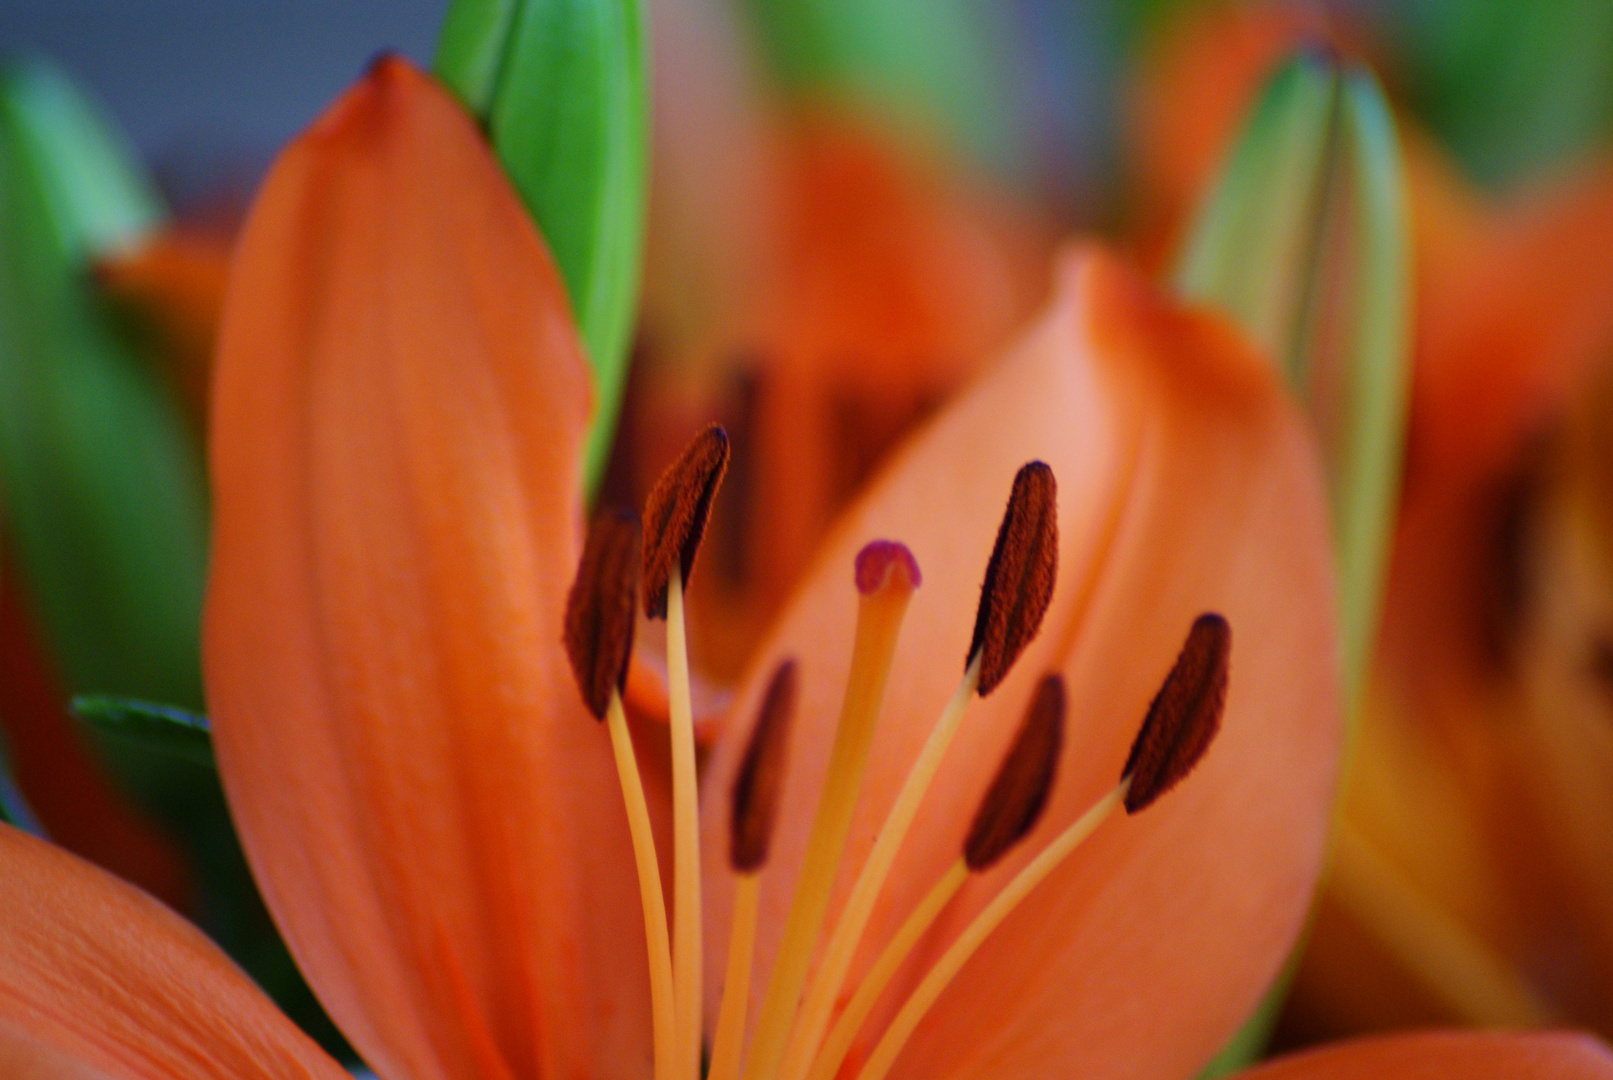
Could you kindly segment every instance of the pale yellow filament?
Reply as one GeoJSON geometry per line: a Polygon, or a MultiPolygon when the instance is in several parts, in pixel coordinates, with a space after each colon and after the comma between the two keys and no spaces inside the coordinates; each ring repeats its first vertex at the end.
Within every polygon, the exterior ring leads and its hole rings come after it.
{"type": "Polygon", "coordinates": [[[667,607],[667,658],[673,807],[674,909],[672,958],[674,967],[675,1049],[671,1075],[679,1080],[700,1080],[703,945],[696,762],[681,566],[674,564],[669,575],[667,607]]]}
{"type": "Polygon", "coordinates": [[[943,711],[908,774],[847,899],[800,1010],[788,1046],[781,1080],[803,1080],[814,1056],[876,900],[900,848],[979,681],[980,659],[978,653],[966,670],[965,676],[943,711]]]}
{"type": "Polygon", "coordinates": [[[861,981],[855,993],[838,1018],[811,1065],[810,1080],[831,1080],[838,1071],[858,1032],[891,979],[917,943],[969,877],[966,862],[961,858],[952,864],[925,896],[884,949],[861,981]]]}
{"type": "Polygon", "coordinates": [[[1550,1024],[1557,1018],[1512,968],[1446,910],[1429,900],[1395,870],[1354,827],[1344,820],[1338,828],[1331,870],[1331,891],[1345,911],[1401,961],[1405,968],[1466,1024],[1484,1027],[1532,1028],[1550,1024]]]}
{"type": "Polygon", "coordinates": [[[675,1036],[673,978],[667,930],[667,918],[656,849],[644,790],[619,693],[613,691],[608,705],[606,718],[622,789],[636,864],[644,916],[650,979],[655,1069],[656,1080],[670,1080],[675,1036]]]}
{"type": "Polygon", "coordinates": [[[858,1075],[858,1080],[883,1080],[918,1024],[966,962],[1005,917],[1122,803],[1130,784],[1129,776],[1094,804],[1029,863],[993,898],[952,944],[907,999],[858,1075]]]}
{"type": "Polygon", "coordinates": [[[912,590],[888,587],[861,598],[851,665],[827,773],[807,846],[800,875],[786,918],[782,939],[768,982],[744,1072],[745,1080],[770,1080],[778,1075],[795,1013],[821,927],[858,796],[901,622],[912,590]]]}
{"type": "Polygon", "coordinates": [[[710,1067],[706,1080],[736,1080],[739,1071],[753,958],[759,894],[760,873],[741,873],[736,878],[732,924],[723,994],[714,1041],[710,1067]]]}

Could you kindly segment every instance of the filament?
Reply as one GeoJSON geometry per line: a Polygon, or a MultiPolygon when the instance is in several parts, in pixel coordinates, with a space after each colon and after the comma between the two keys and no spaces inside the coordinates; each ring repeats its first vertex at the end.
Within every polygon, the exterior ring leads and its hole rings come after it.
{"type": "Polygon", "coordinates": [[[809,837],[800,876],[786,918],[783,935],[763,1000],[744,1073],[746,1080],[764,1080],[777,1076],[826,908],[857,800],[899,630],[911,593],[911,588],[883,588],[861,596],[851,665],[825,782],[809,837]]]}
{"type": "Polygon", "coordinates": [[[707,1080],[737,1080],[739,1071],[753,959],[760,876],[757,872],[738,875],[735,886],[733,916],[724,987],[707,1080]]]}
{"type": "Polygon", "coordinates": [[[673,961],[676,1042],[673,1075],[688,1080],[698,1080],[700,1073],[703,940],[699,851],[698,798],[682,570],[674,563],[669,575],[667,605],[667,652],[673,805],[674,864],[673,961]]]}
{"type": "Polygon", "coordinates": [[[800,1011],[789,1046],[782,1080],[802,1080],[811,1064],[814,1049],[819,1043],[875,902],[965,710],[978,685],[981,661],[978,654],[969,664],[964,678],[947,704],[907,776],[848,897],[800,1011]]]}
{"type": "Polygon", "coordinates": [[[667,917],[656,850],[645,794],[619,692],[612,691],[607,709],[606,718],[623,793],[641,893],[650,978],[655,1074],[657,1080],[669,1080],[674,1044],[674,1001],[672,967],[667,931],[667,917]]]}
{"type": "Polygon", "coordinates": [[[931,969],[903,1005],[859,1073],[858,1080],[882,1080],[922,1018],[976,950],[1009,913],[1115,810],[1121,806],[1130,783],[1129,777],[1120,782],[1076,820],[1029,863],[996,895],[965,929],[931,969]]]}

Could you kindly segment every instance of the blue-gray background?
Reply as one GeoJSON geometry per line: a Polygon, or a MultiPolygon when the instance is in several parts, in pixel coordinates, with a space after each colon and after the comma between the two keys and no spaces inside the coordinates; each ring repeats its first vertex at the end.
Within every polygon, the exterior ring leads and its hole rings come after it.
{"type": "Polygon", "coordinates": [[[223,168],[247,184],[277,148],[318,113],[380,48],[394,49],[423,62],[430,56],[444,0],[283,0],[246,3],[229,0],[0,0],[0,50],[9,55],[35,50],[51,57],[92,88],[139,149],[180,192],[223,168]]]}

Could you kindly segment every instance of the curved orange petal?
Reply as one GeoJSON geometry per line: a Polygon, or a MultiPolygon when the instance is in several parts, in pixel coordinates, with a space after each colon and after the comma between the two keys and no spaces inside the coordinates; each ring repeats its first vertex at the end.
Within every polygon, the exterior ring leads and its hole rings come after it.
{"type": "Polygon", "coordinates": [[[1518,1034],[1431,1032],[1339,1043],[1320,1050],[1278,1060],[1238,1075],[1244,1080],[1476,1080],[1604,1080],[1613,1076],[1613,1056],[1603,1044],[1588,1036],[1568,1033],[1518,1034]]]}
{"type": "Polygon", "coordinates": [[[544,247],[470,120],[436,84],[398,59],[384,59],[279,159],[258,197],[237,250],[222,328],[212,424],[216,520],[204,632],[204,669],[222,779],[247,853],[277,923],[329,1013],[381,1074],[407,1077],[629,1075],[649,1060],[648,984],[630,848],[607,737],[585,713],[559,643],[565,597],[581,546],[580,447],[590,399],[587,379],[562,287],[544,247]]]}
{"type": "Polygon", "coordinates": [[[341,1078],[347,1074],[306,1037],[199,931],[146,894],[61,850],[0,824],[0,1076],[89,1078],[101,1073],[124,1080],[213,1080],[225,1076],[247,1080],[341,1078]]]}
{"type": "MultiPolygon", "coordinates": [[[[961,674],[981,578],[1013,473],[1027,459],[1047,460],[1059,480],[1060,578],[1043,630],[995,696],[972,706],[870,924],[869,939],[881,945],[959,850],[971,815],[1041,675],[1058,669],[1068,682],[1071,730],[1047,816],[1021,850],[968,887],[897,985],[908,988],[963,924],[1034,851],[1118,780],[1129,744],[1196,614],[1213,609],[1229,618],[1235,639],[1225,728],[1196,774],[1142,816],[1108,824],[995,933],[941,999],[895,1066],[900,1076],[1191,1075],[1248,1013],[1295,938],[1319,865],[1340,736],[1330,564],[1313,448],[1271,370],[1221,321],[1173,310],[1105,254],[1089,251],[1066,261],[1051,309],[997,366],[910,443],[838,525],[781,626],[764,647],[714,756],[707,792],[706,852],[724,852],[726,792],[765,678],[782,655],[798,657],[802,677],[790,768],[763,893],[762,970],[770,959],[821,781],[849,650],[855,601],[850,572],[857,547],[879,536],[906,541],[924,572],[899,642],[888,698],[833,904],[839,905],[908,764],[961,674]]],[[[714,890],[713,914],[725,919],[726,893],[714,890]]],[[[870,1028],[881,1028],[895,1006],[887,1000],[870,1028]]],[[[852,977],[872,960],[867,940],[852,977]]]]}

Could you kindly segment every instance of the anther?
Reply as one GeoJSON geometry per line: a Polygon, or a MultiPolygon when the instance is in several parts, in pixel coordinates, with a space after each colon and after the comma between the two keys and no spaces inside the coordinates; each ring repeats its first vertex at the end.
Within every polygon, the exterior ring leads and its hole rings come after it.
{"type": "Polygon", "coordinates": [[[792,658],[780,664],[770,683],[732,790],[732,831],[730,847],[730,864],[737,873],[755,873],[766,861],[777,804],[784,777],[787,745],[797,692],[797,667],[792,658]]]}
{"type": "Polygon", "coordinates": [[[1218,730],[1225,703],[1231,641],[1230,624],[1217,613],[1201,614],[1194,622],[1178,658],[1152,702],[1141,729],[1131,749],[1122,776],[1131,780],[1124,804],[1128,814],[1142,810],[1187,776],[1207,749],[1218,730]]]}
{"type": "Polygon", "coordinates": [[[612,694],[621,690],[625,682],[633,641],[640,568],[640,526],[638,516],[629,509],[613,508],[601,512],[591,523],[576,577],[568,597],[564,625],[565,646],[585,704],[596,719],[604,719],[612,694]]]}
{"type": "Polygon", "coordinates": [[[1051,673],[1041,681],[1013,744],[1004,759],[977,812],[964,845],[964,859],[970,871],[980,873],[997,862],[1033,828],[1047,803],[1062,746],[1066,695],[1061,677],[1051,673]]]}
{"type": "Polygon", "coordinates": [[[663,618],[667,615],[669,581],[675,565],[686,583],[710,514],[712,500],[726,470],[730,453],[728,436],[720,426],[713,424],[696,436],[660,478],[646,501],[643,558],[644,609],[649,618],[663,618]]]}
{"type": "Polygon", "coordinates": [[[982,586],[981,598],[965,668],[980,658],[979,695],[986,696],[1006,677],[1016,659],[1037,633],[1050,602],[1056,581],[1058,545],[1055,478],[1050,468],[1038,460],[1023,465],[1016,476],[982,586]]]}

